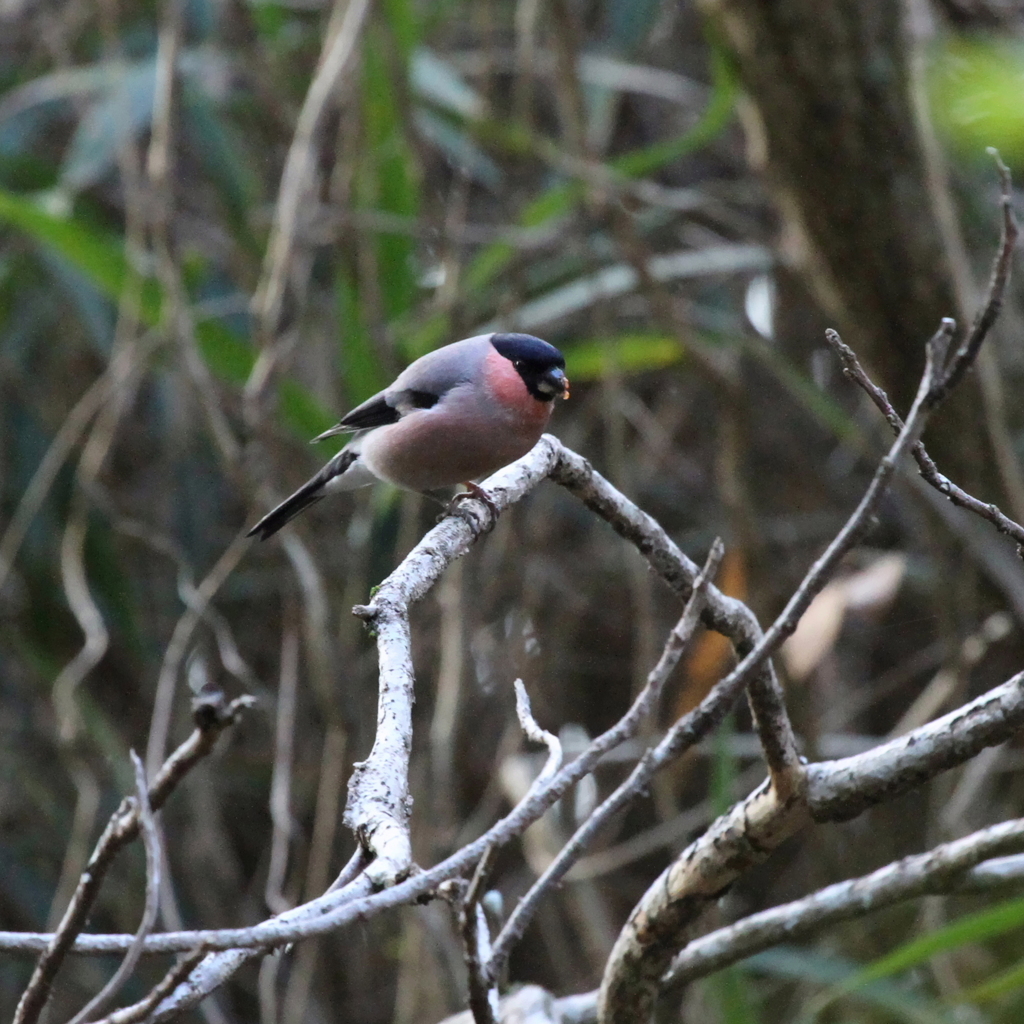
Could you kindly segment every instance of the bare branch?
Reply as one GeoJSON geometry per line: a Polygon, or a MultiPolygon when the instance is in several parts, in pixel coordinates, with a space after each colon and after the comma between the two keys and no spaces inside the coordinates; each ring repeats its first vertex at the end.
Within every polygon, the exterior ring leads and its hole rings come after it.
{"type": "Polygon", "coordinates": [[[149,800],[144,767],[133,749],[130,753],[135,775],[135,806],[145,849],[146,863],[146,889],[144,911],[134,939],[117,970],[102,989],[72,1019],[68,1024],[83,1024],[105,1009],[132,975],[142,954],[144,942],[156,923],[159,906],[161,878],[161,839],[149,800]]]}
{"type": "MultiPolygon", "coordinates": [[[[139,834],[141,823],[139,807],[133,801],[125,800],[111,818],[99,839],[74,895],[55,933],[49,936],[29,983],[19,1002],[14,1019],[16,1024],[33,1024],[41,1012],[63,959],[72,947],[97,896],[105,874],[116,853],[139,834]]],[[[222,701],[209,700],[196,707],[196,730],[167,760],[149,788],[149,805],[155,811],[161,807],[182,777],[202,758],[210,752],[218,736],[235,721],[240,712],[251,705],[252,697],[241,697],[224,706],[222,701]]]]}
{"type": "Polygon", "coordinates": [[[1002,226],[1000,243],[994,260],[985,299],[968,334],[939,379],[933,386],[927,402],[932,406],[939,405],[959,382],[973,363],[981,346],[995,322],[1001,309],[1009,277],[1012,258],[1019,231],[1012,207],[1012,184],[1009,171],[994,148],[987,151],[996,161],[1001,187],[1002,226]]]}
{"type": "MultiPolygon", "coordinates": [[[[481,901],[485,885],[496,858],[496,847],[489,847],[481,859],[458,907],[458,923],[463,942],[465,964],[467,969],[469,993],[469,1005],[475,1024],[496,1024],[499,1017],[498,985],[488,977],[487,966],[491,957],[491,939],[489,927],[481,901]]],[[[517,689],[517,698],[526,699],[520,683],[517,689]]],[[[533,722],[527,702],[524,714],[533,722]]],[[[561,751],[558,744],[557,751],[560,759],[561,751]]]]}
{"type": "MultiPolygon", "coordinates": [[[[1013,538],[1018,544],[1018,553],[1024,557],[1024,527],[1007,517],[996,505],[978,500],[941,474],[925,448],[923,442],[918,441],[911,450],[923,479],[953,503],[972,512],[991,523],[1001,532],[1013,538]]],[[[836,331],[830,329],[825,332],[827,341],[842,362],[844,375],[861,387],[883,415],[896,434],[902,427],[902,420],[892,406],[885,392],[872,381],[863,368],[853,350],[844,343],[836,331]]]]}
{"type": "Polygon", "coordinates": [[[148,775],[152,778],[163,760],[169,733],[178,673],[194,631],[210,602],[251,544],[241,530],[194,592],[193,599],[177,622],[163,657],[157,682],[145,761],[148,775]]]}
{"type": "Polygon", "coordinates": [[[360,844],[354,852],[345,866],[326,892],[340,891],[350,884],[365,868],[369,863],[369,856],[360,844]]]}
{"type": "Polygon", "coordinates": [[[346,79],[358,50],[357,44],[370,7],[370,0],[353,0],[348,4],[336,3],[316,72],[304,99],[283,171],[273,223],[264,261],[263,272],[252,303],[252,308],[260,324],[262,350],[245,388],[246,405],[251,411],[259,408],[262,396],[271,382],[281,353],[275,337],[280,327],[289,271],[292,266],[302,205],[309,197],[311,180],[318,157],[317,146],[331,102],[337,102],[338,91],[346,79]]]}
{"type": "MultiPolygon", "coordinates": [[[[224,951],[211,953],[162,1001],[149,1019],[153,1024],[157,1024],[172,1019],[184,1010],[196,1005],[222,985],[246,962],[264,955],[269,950],[261,945],[251,948],[238,948],[238,944],[233,943],[223,947],[224,951]]],[[[354,901],[367,896],[372,892],[372,885],[366,873],[362,872],[346,887],[333,894],[335,901],[354,901]]],[[[277,920],[287,921],[308,916],[308,904],[283,913],[277,920]]]]}
{"type": "MultiPolygon", "coordinates": [[[[812,821],[842,821],[856,816],[870,805],[893,798],[1014,735],[1024,724],[1024,672],[948,715],[871,751],[838,761],[808,765],[804,797],[784,803],[777,802],[765,784],[719,819],[660,876],[630,917],[631,924],[640,930],[636,940],[648,939],[650,951],[674,944],[678,950],[681,936],[707,903],[716,899],[724,888],[750,867],[765,860],[778,845],[812,821]]],[[[652,993],[660,983],[659,976],[644,975],[652,993]]],[[[618,943],[609,963],[614,964],[622,952],[618,943]]],[[[661,962],[661,971],[667,970],[671,954],[661,962]]],[[[611,974],[606,972],[605,987],[611,974]]]]}
{"type": "Polygon", "coordinates": [[[665,986],[682,986],[781,942],[793,942],[823,926],[863,916],[903,901],[929,894],[958,891],[976,884],[967,871],[996,855],[1024,848],[1024,818],[994,825],[925,853],[906,857],[868,875],[826,887],[805,898],[752,915],[691,942],[676,959],[661,983],[665,986]]]}
{"type": "MultiPolygon", "coordinates": [[[[604,519],[622,536],[635,545],[651,566],[685,602],[701,572],[675,545],[656,521],[629,502],[582,458],[565,449],[551,477],[575,494],[589,508],[604,519]]],[[[703,620],[705,625],[728,637],[740,659],[748,657],[764,637],[756,618],[747,606],[709,586],[703,620]]],[[[799,775],[799,753],[788,717],[770,714],[757,721],[766,728],[760,733],[770,770],[783,791],[790,785],[789,777],[799,775]]],[[[784,708],[781,690],[770,661],[760,655],[744,672],[743,680],[735,679],[736,689],[714,690],[695,712],[708,713],[715,719],[713,724],[699,727],[711,729],[723,717],[748,679],[765,693],[771,693],[774,709],[784,708]]]]}
{"type": "Polygon", "coordinates": [[[866,808],[900,795],[941,773],[976,756],[983,749],[1005,741],[1024,725],[1024,671],[967,704],[946,715],[889,742],[843,760],[812,764],[807,767],[807,801],[812,815],[816,821],[845,820],[855,817],[866,808]]]}
{"type": "MultiPolygon", "coordinates": [[[[543,896],[559,883],[607,821],[638,794],[646,783],[646,761],[650,759],[645,755],[626,781],[594,811],[522,899],[495,940],[492,956],[487,966],[488,976],[494,980],[498,977],[514,945],[523,935],[543,896]]],[[[697,627],[705,604],[707,591],[724,555],[724,547],[719,538],[712,545],[703,570],[695,584],[679,621],[670,633],[659,661],[649,674],[647,682],[629,712],[638,711],[637,717],[653,713],[657,707],[664,687],[686,649],[697,627]]]]}
{"type": "Polygon", "coordinates": [[[270,860],[265,888],[265,901],[273,913],[280,913],[290,908],[290,904],[284,894],[283,889],[287,869],[288,851],[294,826],[290,805],[292,762],[293,758],[299,651],[297,634],[291,622],[286,622],[281,651],[281,662],[275,742],[274,766],[271,783],[270,810],[273,827],[270,860]]]}
{"type": "MultiPolygon", "coordinates": [[[[673,963],[661,984],[667,989],[686,985],[772,946],[799,938],[822,926],[873,912],[907,899],[934,893],[982,893],[1024,885],[1024,853],[991,858],[990,851],[1002,848],[1003,843],[1012,848],[1023,842],[1020,820],[992,826],[924,854],[911,856],[868,875],[824,888],[805,898],[748,917],[692,941],[673,963]]],[[[598,990],[556,999],[537,988],[531,1002],[543,1006],[546,1016],[532,1015],[528,1019],[562,1024],[593,1024],[597,1018],[598,990]]],[[[447,1018],[442,1024],[468,1024],[468,1013],[447,1018]]],[[[502,1001],[503,1019],[510,1019],[512,999],[502,1001]]]]}
{"type": "Polygon", "coordinates": [[[521,679],[516,679],[514,685],[517,717],[525,735],[531,742],[547,745],[549,754],[545,764],[531,786],[531,790],[540,789],[562,766],[563,754],[561,742],[555,735],[541,728],[533,717],[527,692],[521,679]]]}
{"type": "Polygon", "coordinates": [[[205,953],[201,948],[189,954],[183,955],[144,999],[132,1005],[115,1011],[94,1024],[136,1024],[147,1019],[160,1002],[182,983],[203,958],[205,953]]]}
{"type": "MultiPolygon", "coordinates": [[[[405,876],[413,865],[408,828],[410,800],[408,789],[408,768],[412,737],[412,710],[414,677],[408,616],[410,605],[424,597],[450,563],[465,554],[477,538],[490,528],[494,513],[482,502],[473,497],[461,503],[458,515],[450,515],[432,529],[376,591],[370,604],[352,609],[376,630],[379,664],[378,727],[368,760],[356,764],[350,783],[344,822],[356,832],[365,848],[377,855],[369,870],[376,885],[386,886],[405,876]]],[[[487,480],[487,488],[498,512],[510,506],[549,474],[561,450],[557,442],[546,438],[526,457],[487,480]]],[[[474,863],[486,847],[485,843],[467,863],[474,863]]]]}
{"type": "MultiPolygon", "coordinates": [[[[806,800],[774,805],[774,820],[764,813],[769,787],[764,784],[712,826],[686,851],[680,861],[696,863],[709,856],[720,870],[719,859],[740,841],[742,855],[752,864],[761,862],[782,838],[809,821],[841,821],[854,817],[867,806],[895,797],[976,756],[981,750],[1006,741],[1024,726],[1024,671],[949,714],[875,749],[840,760],[807,765],[806,800]],[[736,834],[727,845],[721,839],[732,829],[736,834]],[[747,827],[753,828],[749,839],[743,838],[747,827]]],[[[364,873],[346,887],[250,928],[158,933],[145,940],[147,954],[190,951],[204,941],[212,949],[234,949],[249,957],[262,949],[322,934],[416,900],[445,881],[466,873],[490,846],[499,846],[521,832],[552,804],[545,797],[567,777],[580,778],[574,770],[582,756],[561,770],[544,793],[535,795],[528,807],[523,803],[481,837],[436,865],[385,891],[374,893],[364,873]]],[[[107,954],[125,950],[133,940],[131,935],[82,935],[66,951],[85,954],[107,954]]],[[[0,932],[0,950],[39,949],[53,936],[0,932]]],[[[720,885],[722,880],[709,873],[708,886],[720,885]]]]}
{"type": "MultiPolygon", "coordinates": [[[[743,871],[761,860],[782,841],[810,820],[802,785],[794,785],[785,795],[765,785],[713,825],[706,836],[715,836],[715,843],[700,858],[687,850],[656,881],[633,910],[612,951],[601,986],[600,1013],[601,1021],[648,1020],[663,972],[682,943],[685,928],[743,871]]],[[[700,707],[676,723],[643,766],[649,773],[691,743],[690,732],[700,721],[698,713],[715,699],[725,703],[761,660],[769,656],[794,631],[800,617],[831,576],[843,556],[861,539],[900,461],[922,432],[929,412],[925,402],[943,365],[950,332],[941,331],[928,342],[925,370],[905,425],[881,463],[860,503],[822,556],[815,562],[778,618],[740,664],[712,690],[700,707]]]]}
{"type": "MultiPolygon", "coordinates": [[[[562,768],[488,832],[436,866],[412,876],[382,892],[371,892],[378,882],[365,872],[346,886],[253,928],[151,935],[146,950],[194,949],[198,942],[208,942],[211,948],[235,951],[210,955],[161,1008],[161,1016],[196,1002],[262,949],[317,935],[423,896],[445,881],[463,875],[491,847],[497,848],[520,834],[637,726],[644,709],[634,706],[618,724],[594,741],[581,757],[562,768]]],[[[463,516],[448,518],[431,531],[381,587],[370,606],[356,610],[377,629],[381,668],[381,709],[385,746],[374,750],[363,767],[364,785],[354,784],[348,808],[359,825],[384,824],[383,842],[378,846],[376,828],[360,829],[370,840],[364,845],[385,862],[384,882],[400,877],[394,867],[412,863],[390,843],[396,838],[408,848],[406,787],[412,680],[407,608],[427,592],[450,562],[464,553],[491,524],[492,512],[472,498],[462,505],[463,516]]],[[[646,774],[716,726],[751,675],[772,672],[766,659],[800,612],[856,537],[899,456],[919,426],[913,419],[880,469],[878,477],[847,528],[816,565],[786,612],[764,637],[748,608],[708,586],[703,621],[731,637],[744,660],[696,711],[679,722],[642,768],[646,774]]],[[[568,488],[637,547],[676,592],[688,599],[701,574],[654,522],[595,473],[587,463],[546,436],[528,456],[492,477],[486,484],[499,513],[549,475],[568,488]]],[[[763,840],[759,855],[792,825],[775,817],[777,809],[799,804],[762,791],[758,796],[766,808],[747,817],[764,825],[751,831],[752,845],[763,840]]],[[[83,937],[77,948],[124,948],[124,937],[83,937]]],[[[1001,728],[1011,719],[1024,698],[1017,694],[1008,698],[1001,728]]],[[[957,759],[965,747],[952,743],[945,757],[957,759]]],[[[366,854],[359,855],[354,872],[361,870],[366,854]]],[[[991,742],[998,729],[987,732],[985,742],[991,742]]]]}
{"type": "Polygon", "coordinates": [[[479,902],[475,902],[464,909],[463,939],[466,945],[466,961],[469,977],[470,1007],[476,1024],[496,1024],[500,1015],[498,985],[494,982],[488,982],[484,965],[488,962],[491,952],[489,927],[483,907],[479,902]]]}

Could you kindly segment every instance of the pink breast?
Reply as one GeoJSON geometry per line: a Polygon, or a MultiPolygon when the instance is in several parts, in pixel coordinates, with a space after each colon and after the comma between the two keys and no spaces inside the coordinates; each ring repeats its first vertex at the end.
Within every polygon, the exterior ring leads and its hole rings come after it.
{"type": "Polygon", "coordinates": [[[486,357],[484,363],[485,378],[493,399],[525,427],[539,426],[539,431],[543,430],[551,414],[553,402],[540,402],[530,394],[523,380],[511,362],[492,348],[486,357]]]}

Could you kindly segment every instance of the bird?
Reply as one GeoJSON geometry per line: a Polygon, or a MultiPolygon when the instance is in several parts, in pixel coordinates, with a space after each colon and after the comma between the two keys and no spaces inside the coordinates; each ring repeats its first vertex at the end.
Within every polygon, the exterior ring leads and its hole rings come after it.
{"type": "Polygon", "coordinates": [[[348,432],[353,435],[348,444],[302,487],[262,518],[247,534],[266,541],[300,512],[333,492],[353,489],[384,480],[405,489],[425,493],[464,484],[474,496],[493,506],[487,494],[473,482],[520,458],[534,447],[548,424],[556,397],[569,398],[564,355],[550,343],[528,334],[492,332],[445,345],[415,360],[385,389],[348,412],[337,425],[313,439],[313,443],[348,432]]]}

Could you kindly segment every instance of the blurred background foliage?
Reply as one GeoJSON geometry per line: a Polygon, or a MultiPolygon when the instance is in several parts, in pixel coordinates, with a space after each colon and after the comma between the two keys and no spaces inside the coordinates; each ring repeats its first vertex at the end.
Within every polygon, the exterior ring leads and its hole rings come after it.
{"type": "MultiPolygon", "coordinates": [[[[163,813],[173,880],[161,907],[167,927],[245,924],[323,890],[353,846],[339,819],[348,767],[369,749],[375,723],[375,650],[348,612],[404,556],[437,514],[419,498],[378,488],[316,506],[284,540],[249,548],[238,533],[324,460],[305,443],[435,345],[500,326],[539,334],[564,349],[574,392],[552,429],[654,515],[695,559],[719,533],[729,546],[723,586],[769,617],[852,507],[880,449],[881,425],[843,382],[821,342],[822,309],[787,257],[785,217],[748,163],[757,139],[740,131],[742,55],[693,4],[671,0],[382,0],[370,9],[353,67],[315,140],[312,182],[302,195],[279,315],[261,315],[258,296],[285,159],[324,40],[338,30],[346,2],[1,0],[0,42],[0,929],[45,930],[58,918],[93,836],[131,782],[128,748],[149,749],[150,763],[188,731],[188,686],[254,692],[262,702],[163,813]],[[294,723],[282,718],[278,687],[297,687],[294,723]],[[302,639],[297,676],[288,669],[294,638],[302,639]]],[[[523,791],[537,765],[514,727],[511,679],[524,677],[539,720],[571,746],[616,720],[650,667],[678,610],[638,557],[553,487],[543,487],[509,515],[419,609],[414,624],[418,670],[414,837],[423,864],[475,836],[523,791]]],[[[794,717],[812,756],[839,756],[951,706],[1019,668],[1024,586],[1011,552],[901,483],[873,533],[783,658],[794,717]]],[[[1024,906],[928,900],[833,930],[812,947],[775,949],[686,992],[687,1021],[1020,1021],[1024,906]]],[[[513,957],[509,977],[568,993],[593,988],[623,917],[674,851],[762,776],[743,708],[724,735],[675,767],[579,866],[513,957]]],[[[208,1020],[433,1022],[465,1005],[458,941],[445,909],[430,904],[315,942],[238,978],[202,1010],[208,1020]]],[[[1024,45],[1013,4],[944,3],[917,47],[974,271],[982,281],[996,235],[995,179],[983,147],[996,145],[1024,181],[1024,45]]],[[[1001,748],[911,797],[790,844],[721,902],[722,922],[1021,811],[1020,752],[1001,748]]],[[[510,905],[638,751],[625,751],[502,855],[494,881],[510,905]]],[[[1020,294],[1014,292],[993,350],[1001,388],[971,415],[997,423],[1006,492],[1024,454],[1020,294]]],[[[139,849],[119,860],[90,928],[134,931],[142,903],[143,859],[139,849]]],[[[675,682],[663,715],[673,717],[699,701],[726,663],[725,647],[705,637],[675,682]]],[[[67,1015],[101,984],[112,964],[80,957],[64,968],[55,1013],[67,1015]]],[[[0,957],[0,1014],[9,1015],[32,967],[28,957],[0,957]]],[[[882,252],[857,273],[900,277],[899,258],[882,252]]],[[[147,963],[129,998],[165,969],[147,963]]]]}

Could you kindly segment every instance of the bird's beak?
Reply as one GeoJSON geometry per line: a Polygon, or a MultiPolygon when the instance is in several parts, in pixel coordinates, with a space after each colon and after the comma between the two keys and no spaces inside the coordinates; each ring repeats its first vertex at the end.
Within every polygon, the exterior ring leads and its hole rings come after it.
{"type": "Polygon", "coordinates": [[[559,368],[555,367],[546,371],[541,379],[541,389],[551,394],[560,396],[565,399],[569,399],[570,383],[563,370],[559,368]]]}

